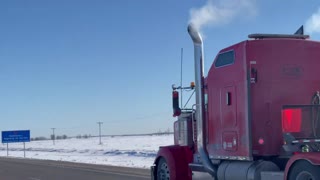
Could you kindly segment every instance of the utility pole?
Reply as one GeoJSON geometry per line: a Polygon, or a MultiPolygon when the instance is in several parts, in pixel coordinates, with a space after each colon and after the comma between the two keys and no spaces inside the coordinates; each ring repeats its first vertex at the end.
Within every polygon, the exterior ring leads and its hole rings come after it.
{"type": "Polygon", "coordinates": [[[99,145],[103,144],[101,142],[101,124],[103,124],[103,122],[97,122],[99,125],[99,145]]]}
{"type": "Polygon", "coordinates": [[[54,132],[56,128],[51,128],[53,132],[52,138],[53,142],[53,145],[55,145],[55,132],[54,132]]]}

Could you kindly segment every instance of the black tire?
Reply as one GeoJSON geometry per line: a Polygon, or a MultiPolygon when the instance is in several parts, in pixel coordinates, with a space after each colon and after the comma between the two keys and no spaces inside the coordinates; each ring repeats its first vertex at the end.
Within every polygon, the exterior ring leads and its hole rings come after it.
{"type": "Polygon", "coordinates": [[[164,158],[160,158],[159,162],[158,160],[157,169],[157,180],[170,180],[170,173],[168,165],[165,159],[164,158]]]}
{"type": "Polygon", "coordinates": [[[320,166],[316,166],[306,161],[297,161],[293,166],[290,171],[288,180],[320,180],[320,166]]]}

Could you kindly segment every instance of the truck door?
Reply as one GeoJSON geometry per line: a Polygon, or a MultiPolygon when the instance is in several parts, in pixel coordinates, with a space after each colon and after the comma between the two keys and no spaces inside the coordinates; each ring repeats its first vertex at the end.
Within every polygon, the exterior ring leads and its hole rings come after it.
{"type": "Polygon", "coordinates": [[[207,119],[208,131],[208,140],[207,149],[211,158],[218,159],[228,159],[251,160],[251,145],[249,124],[248,111],[248,87],[247,72],[245,54],[245,48],[246,42],[243,42],[225,49],[220,52],[216,58],[207,76],[208,100],[208,115],[207,119]]]}

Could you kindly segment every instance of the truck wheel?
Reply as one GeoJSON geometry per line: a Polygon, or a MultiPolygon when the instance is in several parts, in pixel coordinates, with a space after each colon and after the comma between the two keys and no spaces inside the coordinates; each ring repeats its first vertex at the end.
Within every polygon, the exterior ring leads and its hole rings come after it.
{"type": "Polygon", "coordinates": [[[289,180],[319,180],[320,178],[320,167],[318,166],[313,165],[310,163],[306,161],[297,161],[299,162],[295,163],[290,171],[289,176],[289,180]]]}
{"type": "Polygon", "coordinates": [[[170,180],[170,175],[169,168],[165,159],[164,158],[160,158],[160,159],[157,166],[157,180],[170,180]]]}

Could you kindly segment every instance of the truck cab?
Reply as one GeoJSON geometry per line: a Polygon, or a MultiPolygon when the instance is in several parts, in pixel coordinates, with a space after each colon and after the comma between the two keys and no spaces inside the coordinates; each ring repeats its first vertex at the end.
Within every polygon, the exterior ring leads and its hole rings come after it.
{"type": "Polygon", "coordinates": [[[320,42],[310,40],[308,35],[302,33],[290,35],[282,34],[250,34],[248,39],[223,49],[216,56],[206,78],[203,72],[203,44],[201,36],[197,30],[190,24],[188,31],[193,41],[195,53],[195,87],[189,87],[195,90],[196,104],[189,109],[180,109],[177,104],[177,88],[173,88],[174,115],[178,118],[174,123],[174,145],[160,148],[152,170],[153,179],[196,179],[197,174],[206,174],[208,179],[225,180],[263,180],[268,179],[281,180],[286,179],[291,180],[320,179],[320,92],[320,78],[317,74],[320,61],[320,42]]]}

